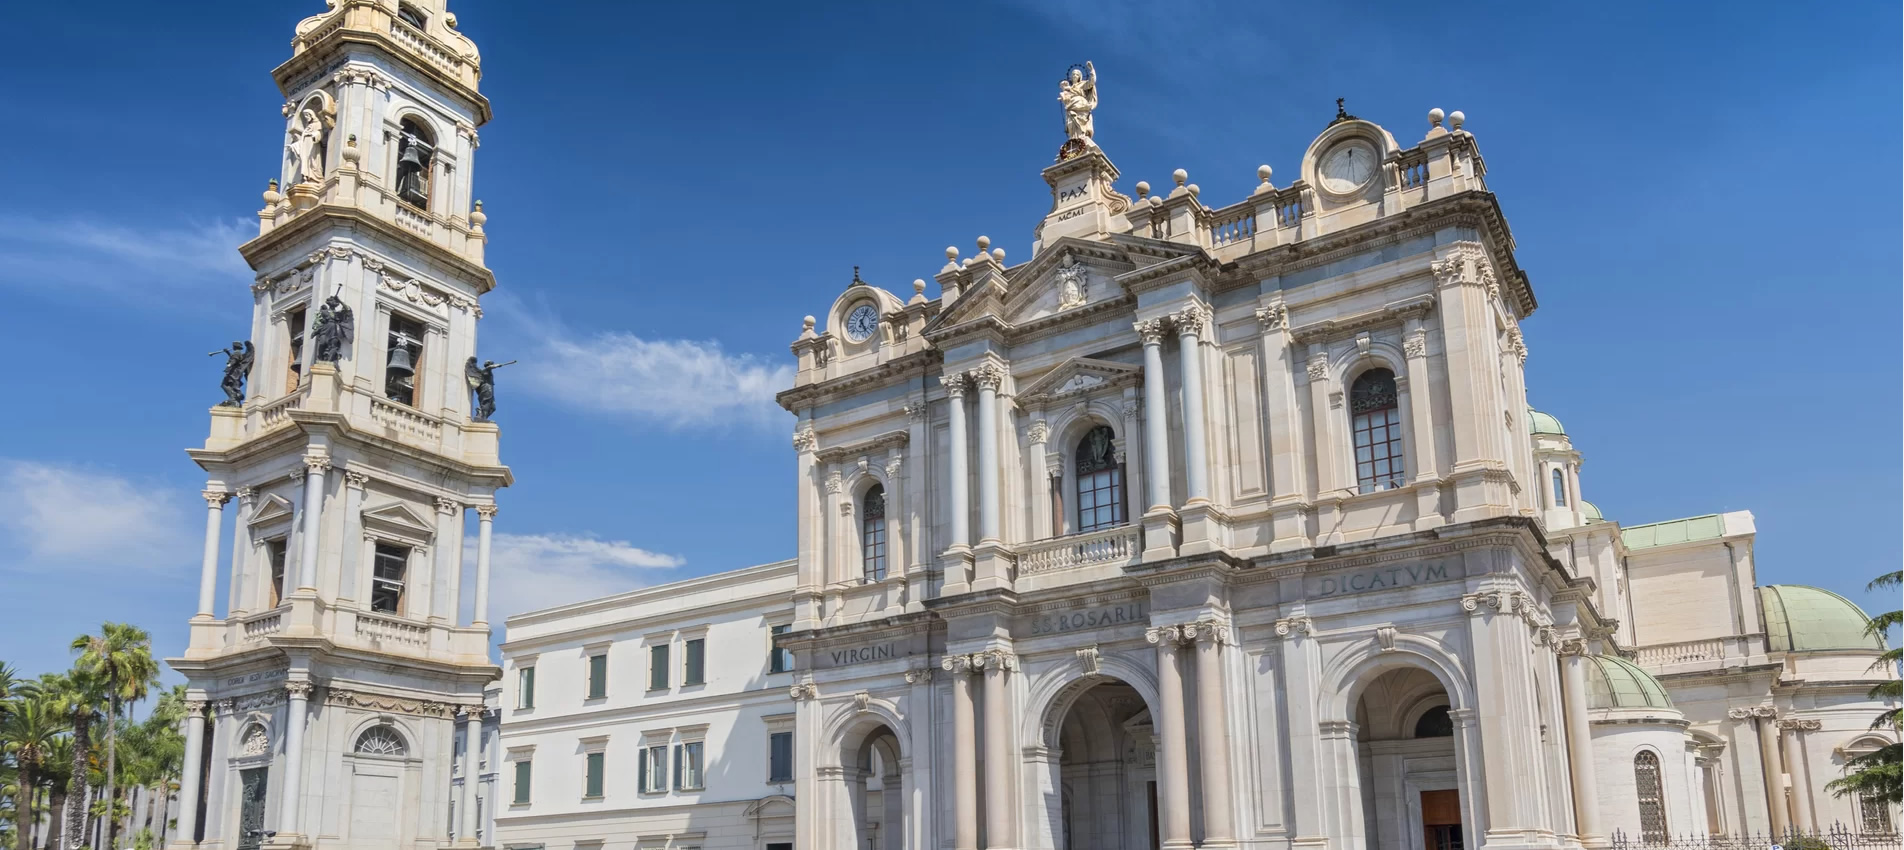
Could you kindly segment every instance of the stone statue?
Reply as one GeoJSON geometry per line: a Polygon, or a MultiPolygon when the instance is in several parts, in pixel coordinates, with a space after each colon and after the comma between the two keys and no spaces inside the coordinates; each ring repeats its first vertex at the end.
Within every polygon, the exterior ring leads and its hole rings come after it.
{"type": "Polygon", "coordinates": [[[315,362],[336,362],[341,355],[342,347],[354,339],[354,319],[352,311],[335,295],[329,297],[319,309],[311,331],[315,346],[315,362]]]}
{"type": "Polygon", "coordinates": [[[234,341],[229,349],[211,352],[207,356],[224,354],[227,358],[220,387],[227,397],[226,401],[220,403],[220,407],[241,407],[244,400],[244,385],[254,359],[253,346],[249,341],[234,341]]]}
{"type": "Polygon", "coordinates": [[[290,138],[287,144],[293,163],[290,185],[305,182],[321,182],[323,178],[324,140],[325,128],[319,114],[314,109],[306,108],[300,111],[298,119],[289,131],[290,138]]]}
{"type": "Polygon", "coordinates": [[[499,364],[493,361],[483,361],[479,367],[477,357],[471,355],[466,362],[466,380],[470,389],[476,396],[476,409],[471,421],[478,422],[488,422],[495,411],[494,388],[494,370],[518,362],[514,360],[499,364]]]}
{"type": "Polygon", "coordinates": [[[1059,99],[1064,110],[1067,139],[1080,141],[1095,148],[1093,119],[1092,114],[1098,104],[1097,80],[1093,64],[1087,61],[1081,70],[1075,66],[1071,68],[1065,80],[1061,81],[1059,99]]]}

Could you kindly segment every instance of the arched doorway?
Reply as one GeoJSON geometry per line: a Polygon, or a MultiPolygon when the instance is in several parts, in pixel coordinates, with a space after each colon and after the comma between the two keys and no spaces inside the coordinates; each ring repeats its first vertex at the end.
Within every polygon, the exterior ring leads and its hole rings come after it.
{"type": "Polygon", "coordinates": [[[1105,679],[1084,689],[1070,704],[1059,727],[1059,831],[1055,845],[1062,850],[1156,850],[1159,846],[1157,823],[1156,751],[1150,713],[1139,691],[1122,682],[1105,679]]]}
{"type": "Polygon", "coordinates": [[[908,831],[906,820],[900,742],[896,732],[882,724],[869,729],[844,755],[847,802],[850,810],[854,850],[905,850],[908,831]]]}
{"type": "Polygon", "coordinates": [[[1409,667],[1384,671],[1363,689],[1355,707],[1355,738],[1366,847],[1414,850],[1461,850],[1475,839],[1464,827],[1455,724],[1448,694],[1439,679],[1424,669],[1409,667]]]}

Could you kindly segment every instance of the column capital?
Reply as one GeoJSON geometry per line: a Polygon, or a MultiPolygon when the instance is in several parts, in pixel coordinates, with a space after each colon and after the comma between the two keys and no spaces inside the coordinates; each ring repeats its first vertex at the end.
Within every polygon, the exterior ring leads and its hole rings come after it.
{"type": "Polygon", "coordinates": [[[302,463],[309,472],[320,474],[326,473],[332,469],[333,465],[331,458],[327,455],[320,456],[305,456],[302,463]]]}
{"type": "Polygon", "coordinates": [[[1313,635],[1315,630],[1313,620],[1306,616],[1299,615],[1291,617],[1278,619],[1274,624],[1275,633],[1280,637],[1287,638],[1292,638],[1299,635],[1313,635]]]}
{"type": "Polygon", "coordinates": [[[343,474],[345,483],[348,488],[360,491],[364,490],[369,482],[370,478],[366,473],[346,469],[343,474]]]}
{"type": "Polygon", "coordinates": [[[941,376],[940,381],[949,396],[955,399],[963,398],[971,383],[969,376],[964,373],[950,373],[941,376]]]}
{"type": "Polygon", "coordinates": [[[1281,302],[1276,302],[1256,309],[1255,314],[1264,331],[1286,329],[1288,320],[1288,311],[1285,304],[1281,302]]]}
{"type": "Polygon", "coordinates": [[[456,500],[445,497],[438,497],[434,500],[436,512],[441,515],[450,516],[460,512],[465,508],[464,504],[456,500]]]}
{"type": "Polygon", "coordinates": [[[1002,672],[1016,671],[1019,667],[1017,656],[1008,650],[994,649],[971,654],[973,670],[996,670],[1002,672]]]}
{"type": "Polygon", "coordinates": [[[235,494],[242,504],[248,504],[255,500],[256,492],[255,488],[249,487],[241,487],[236,490],[235,494]]]}
{"type": "Polygon", "coordinates": [[[797,702],[818,697],[816,685],[810,682],[802,682],[789,686],[789,697],[797,702]]]}
{"type": "Polygon", "coordinates": [[[294,680],[286,683],[284,687],[287,694],[291,699],[308,699],[314,686],[311,682],[302,680],[294,680]]]}
{"type": "Polygon", "coordinates": [[[810,423],[803,425],[795,430],[792,436],[792,444],[797,453],[808,453],[813,452],[817,444],[817,438],[815,430],[810,423]]]}
{"type": "Polygon", "coordinates": [[[1777,716],[1776,708],[1769,706],[1757,706],[1730,709],[1727,713],[1728,717],[1734,720],[1744,720],[1756,718],[1773,718],[1777,716]]]}
{"type": "Polygon", "coordinates": [[[1780,729],[1795,731],[1819,731],[1823,728],[1821,721],[1814,719],[1804,719],[1788,716],[1778,720],[1777,724],[1780,729]]]}
{"type": "Polygon", "coordinates": [[[308,470],[303,466],[299,466],[290,470],[287,474],[287,478],[294,483],[301,483],[306,476],[308,470]]]}
{"type": "Polygon", "coordinates": [[[1031,421],[1027,431],[1029,441],[1035,445],[1041,445],[1047,443],[1049,436],[1049,427],[1047,421],[1041,418],[1031,421]]]}
{"type": "Polygon", "coordinates": [[[1586,641],[1582,638],[1567,638],[1560,641],[1558,647],[1558,654],[1564,657],[1587,656],[1586,641]]]}
{"type": "Polygon", "coordinates": [[[1308,378],[1312,383],[1325,381],[1329,380],[1329,359],[1326,353],[1319,352],[1311,355],[1307,361],[1306,372],[1308,378]]]}
{"type": "Polygon", "coordinates": [[[1197,626],[1193,624],[1175,624],[1155,626],[1146,629],[1145,638],[1148,642],[1162,647],[1193,643],[1197,636],[1197,626]]]}
{"type": "Polygon", "coordinates": [[[480,504],[473,506],[478,515],[481,520],[488,521],[493,520],[499,512],[499,507],[492,503],[490,504],[480,504]]]}
{"type": "Polygon", "coordinates": [[[1154,345],[1161,345],[1166,325],[1166,319],[1157,318],[1135,322],[1133,326],[1143,345],[1147,346],[1154,345]]]}
{"type": "Polygon", "coordinates": [[[1207,308],[1200,304],[1193,303],[1169,315],[1170,320],[1180,336],[1200,336],[1205,332],[1206,326],[1212,314],[1207,308]]]}
{"type": "Polygon", "coordinates": [[[1427,334],[1425,330],[1418,328],[1407,333],[1404,338],[1403,349],[1405,357],[1409,359],[1418,359],[1426,357],[1427,345],[1427,334]]]}
{"type": "Polygon", "coordinates": [[[188,717],[199,718],[204,716],[207,708],[207,701],[203,699],[186,699],[184,703],[188,717]]]}
{"type": "Polygon", "coordinates": [[[1214,644],[1219,646],[1233,643],[1229,620],[1216,617],[1206,617],[1184,627],[1194,632],[1192,639],[1199,644],[1214,644]]]}
{"type": "Polygon", "coordinates": [[[232,498],[232,494],[223,490],[217,489],[206,489],[200,493],[207,503],[208,508],[219,509],[232,498]]]}
{"type": "Polygon", "coordinates": [[[910,684],[926,684],[932,681],[935,671],[934,667],[928,664],[920,664],[908,668],[905,674],[906,681],[910,684]]]}
{"type": "Polygon", "coordinates": [[[826,490],[828,494],[837,494],[841,492],[843,484],[842,475],[839,469],[833,468],[829,472],[825,481],[826,490]]]}
{"type": "Polygon", "coordinates": [[[1002,385],[1006,372],[1005,368],[999,363],[989,361],[974,369],[970,374],[972,379],[980,390],[990,390],[996,392],[1002,385]]]}

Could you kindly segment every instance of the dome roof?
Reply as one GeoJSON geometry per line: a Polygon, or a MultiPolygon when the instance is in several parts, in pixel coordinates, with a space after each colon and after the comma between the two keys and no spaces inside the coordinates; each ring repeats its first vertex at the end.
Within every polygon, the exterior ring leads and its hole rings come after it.
{"type": "Polygon", "coordinates": [[[1882,638],[1865,632],[1870,618],[1859,606],[1842,596],[1820,588],[1798,585],[1771,585],[1757,588],[1767,635],[1768,649],[1773,651],[1850,650],[1883,650],[1882,638]]]}
{"type": "Polygon", "coordinates": [[[1580,507],[1584,521],[1588,523],[1603,522],[1604,516],[1600,509],[1595,505],[1589,501],[1581,500],[1580,507]]]}
{"type": "Polygon", "coordinates": [[[1592,670],[1588,672],[1588,704],[1591,709],[1644,708],[1673,709],[1671,701],[1665,690],[1655,678],[1634,664],[1621,657],[1613,655],[1588,655],[1587,660],[1593,662],[1592,670]]]}
{"type": "Polygon", "coordinates": [[[1529,408],[1528,413],[1529,433],[1534,435],[1547,434],[1566,436],[1564,428],[1558,419],[1548,414],[1529,408]]]}

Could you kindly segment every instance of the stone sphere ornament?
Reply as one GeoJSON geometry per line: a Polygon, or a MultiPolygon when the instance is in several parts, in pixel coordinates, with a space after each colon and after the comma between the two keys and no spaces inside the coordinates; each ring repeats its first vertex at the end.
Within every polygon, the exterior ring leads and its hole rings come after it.
{"type": "Polygon", "coordinates": [[[1457,110],[1447,115],[1453,129],[1458,130],[1462,127],[1465,121],[1465,114],[1461,111],[1457,110]]]}
{"type": "Polygon", "coordinates": [[[1172,176],[1176,185],[1183,186],[1187,181],[1188,175],[1185,169],[1179,168],[1172,171],[1172,176]]]}
{"type": "Polygon", "coordinates": [[[959,255],[959,251],[956,247],[948,246],[945,250],[945,255],[948,260],[956,260],[959,255]]]}
{"type": "Polygon", "coordinates": [[[1003,248],[998,248],[991,251],[991,255],[994,261],[1002,265],[1004,264],[1006,254],[1003,248]]]}
{"type": "Polygon", "coordinates": [[[1273,171],[1270,165],[1265,164],[1259,166],[1256,173],[1260,181],[1266,184],[1270,182],[1273,171]]]}
{"type": "Polygon", "coordinates": [[[981,235],[977,238],[976,243],[979,250],[982,253],[989,249],[991,242],[988,236],[981,235]]]}
{"type": "Polygon", "coordinates": [[[1432,126],[1437,127],[1441,125],[1445,115],[1442,109],[1437,107],[1430,110],[1428,114],[1428,118],[1432,126]]]}
{"type": "Polygon", "coordinates": [[[1139,199],[1143,199],[1149,195],[1151,189],[1150,184],[1146,181],[1140,181],[1135,184],[1135,189],[1138,195],[1139,199]]]}

